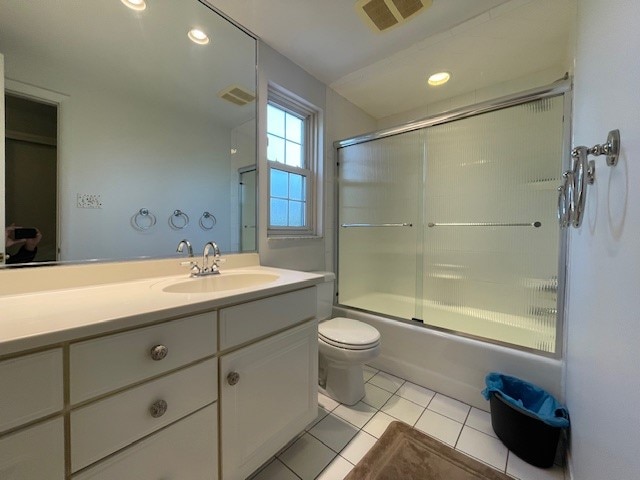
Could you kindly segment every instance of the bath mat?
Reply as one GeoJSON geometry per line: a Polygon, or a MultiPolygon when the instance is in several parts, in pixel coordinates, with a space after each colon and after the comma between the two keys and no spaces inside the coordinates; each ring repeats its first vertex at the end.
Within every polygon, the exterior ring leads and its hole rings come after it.
{"type": "Polygon", "coordinates": [[[344,480],[507,480],[514,480],[505,474],[477,461],[401,422],[393,421],[376,443],[347,476],[344,480]]]}

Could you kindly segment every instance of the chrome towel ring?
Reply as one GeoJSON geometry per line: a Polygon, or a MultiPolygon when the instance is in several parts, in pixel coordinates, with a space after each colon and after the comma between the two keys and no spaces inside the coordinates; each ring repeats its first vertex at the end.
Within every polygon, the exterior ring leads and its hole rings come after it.
{"type": "Polygon", "coordinates": [[[172,229],[177,230],[184,229],[188,225],[190,220],[188,215],[184,212],[178,209],[177,208],[169,218],[169,224],[172,229]]]}
{"type": "Polygon", "coordinates": [[[206,230],[210,230],[216,225],[217,221],[216,217],[206,210],[201,216],[199,220],[199,224],[202,229],[206,230]]]}
{"type": "Polygon", "coordinates": [[[136,229],[142,231],[148,230],[156,224],[156,217],[146,208],[142,208],[132,216],[131,221],[132,226],[136,229]]]}
{"type": "Polygon", "coordinates": [[[617,165],[620,149],[620,130],[611,130],[608,135],[606,144],[597,144],[592,147],[580,146],[573,148],[571,152],[571,169],[563,173],[564,183],[558,189],[558,218],[561,228],[565,228],[570,225],[579,229],[583,220],[586,201],[587,186],[594,184],[596,167],[594,160],[589,160],[588,155],[597,156],[605,155],[607,166],[613,166],[617,165]]]}

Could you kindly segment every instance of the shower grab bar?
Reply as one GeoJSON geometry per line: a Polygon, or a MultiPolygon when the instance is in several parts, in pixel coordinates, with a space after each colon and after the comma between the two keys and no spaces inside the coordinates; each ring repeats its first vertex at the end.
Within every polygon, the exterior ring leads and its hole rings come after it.
{"type": "Polygon", "coordinates": [[[538,221],[528,223],[428,223],[428,227],[447,226],[451,226],[480,227],[533,227],[537,228],[541,227],[542,223],[538,221]]]}
{"type": "Polygon", "coordinates": [[[373,224],[369,224],[361,223],[363,224],[353,223],[349,224],[341,224],[342,229],[343,228],[366,227],[411,227],[414,225],[411,223],[389,223],[373,224]]]}

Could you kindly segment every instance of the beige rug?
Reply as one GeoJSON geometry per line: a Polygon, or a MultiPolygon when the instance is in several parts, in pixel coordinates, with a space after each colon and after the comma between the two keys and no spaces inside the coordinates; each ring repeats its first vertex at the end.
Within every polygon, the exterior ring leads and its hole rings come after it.
{"type": "Polygon", "coordinates": [[[424,434],[404,423],[396,421],[391,423],[376,443],[347,476],[344,480],[513,480],[512,478],[424,434]]]}

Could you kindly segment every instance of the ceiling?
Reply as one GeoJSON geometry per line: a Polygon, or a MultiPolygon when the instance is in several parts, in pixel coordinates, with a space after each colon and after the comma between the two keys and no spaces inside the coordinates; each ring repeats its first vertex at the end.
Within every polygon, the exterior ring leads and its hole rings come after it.
{"type": "Polygon", "coordinates": [[[379,119],[432,103],[554,67],[558,71],[571,70],[571,42],[576,0],[433,0],[433,5],[404,24],[382,33],[373,32],[360,18],[354,7],[355,0],[209,0],[211,4],[253,32],[265,42],[374,117],[379,119]],[[444,86],[426,88],[427,75],[442,70],[452,72],[452,80],[444,86]]]}

